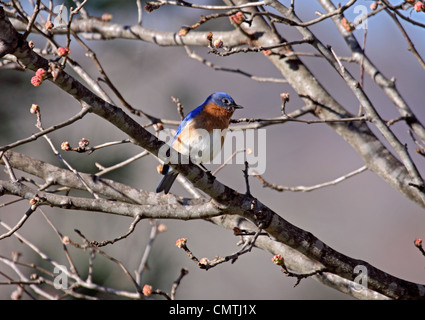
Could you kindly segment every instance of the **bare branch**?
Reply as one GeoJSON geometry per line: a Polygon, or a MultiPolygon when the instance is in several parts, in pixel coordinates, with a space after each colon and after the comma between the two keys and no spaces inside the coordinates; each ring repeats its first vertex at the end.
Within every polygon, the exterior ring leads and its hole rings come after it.
{"type": "Polygon", "coordinates": [[[136,277],[136,281],[140,286],[142,277],[144,270],[146,270],[147,266],[147,262],[151,252],[153,243],[156,238],[158,231],[158,224],[157,220],[151,220],[151,232],[150,232],[148,244],[146,246],[141,260],[137,271],[135,271],[136,277]]]}
{"type": "Polygon", "coordinates": [[[227,10],[240,9],[250,7],[255,7],[265,5],[266,3],[262,1],[254,2],[249,3],[240,5],[222,6],[206,5],[202,5],[194,4],[184,1],[176,1],[160,0],[156,2],[146,2],[145,9],[149,12],[156,9],[164,5],[181,6],[190,8],[210,10],[227,10]]]}
{"type": "Polygon", "coordinates": [[[173,205],[166,204],[162,205],[149,205],[151,204],[138,205],[104,199],[100,198],[96,199],[66,196],[39,191],[34,190],[24,185],[0,180],[0,186],[6,193],[20,196],[29,200],[36,195],[43,200],[37,205],[47,205],[60,208],[102,212],[135,218],[139,216],[144,219],[146,218],[161,219],[180,219],[184,220],[199,219],[204,219],[214,217],[222,214],[222,210],[211,202],[197,205],[181,205],[177,204],[173,205]]]}
{"type": "Polygon", "coordinates": [[[52,126],[46,129],[40,130],[39,132],[35,133],[29,137],[0,147],[0,151],[5,151],[16,147],[33,141],[49,133],[50,133],[67,126],[81,119],[89,112],[90,112],[90,107],[86,106],[84,106],[81,111],[76,114],[76,115],[65,121],[61,123],[52,126]]]}
{"type": "Polygon", "coordinates": [[[0,236],[0,240],[9,237],[22,227],[25,222],[35,210],[35,206],[31,206],[25,213],[24,215],[18,223],[11,229],[8,232],[1,235],[0,236]]]}
{"type": "Polygon", "coordinates": [[[254,171],[254,176],[258,178],[263,185],[264,186],[280,192],[286,191],[299,192],[309,192],[321,188],[335,185],[367,170],[367,165],[360,168],[338,178],[330,181],[312,186],[307,187],[303,186],[289,187],[272,184],[264,180],[262,176],[255,172],[254,171]]]}
{"type": "Polygon", "coordinates": [[[215,70],[220,71],[230,72],[240,74],[247,77],[259,82],[264,82],[283,83],[287,83],[287,81],[283,79],[262,77],[256,76],[255,76],[247,72],[242,70],[223,67],[217,66],[211,62],[203,58],[197,54],[193,51],[191,51],[186,45],[185,47],[186,53],[187,53],[189,57],[200,62],[205,65],[215,70]]]}

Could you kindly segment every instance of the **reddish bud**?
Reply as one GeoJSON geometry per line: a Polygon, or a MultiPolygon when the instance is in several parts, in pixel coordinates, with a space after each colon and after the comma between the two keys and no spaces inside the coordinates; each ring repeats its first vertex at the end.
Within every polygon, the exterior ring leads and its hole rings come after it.
{"type": "Polygon", "coordinates": [[[345,18],[342,18],[341,21],[342,26],[349,32],[355,31],[353,30],[355,29],[354,25],[345,18]]]}
{"type": "Polygon", "coordinates": [[[71,147],[68,141],[64,141],[66,142],[62,142],[61,147],[62,150],[66,151],[70,151],[71,149],[71,147]]]}
{"type": "Polygon", "coordinates": [[[23,292],[24,292],[22,288],[18,286],[17,289],[12,292],[10,297],[11,297],[12,300],[20,300],[22,297],[23,292]]]}
{"type": "Polygon", "coordinates": [[[190,31],[190,27],[184,26],[182,27],[181,27],[178,33],[179,36],[185,36],[190,31]]]}
{"type": "Polygon", "coordinates": [[[283,102],[289,102],[290,98],[290,97],[289,93],[281,93],[280,96],[283,102]]]}
{"type": "Polygon", "coordinates": [[[157,227],[157,231],[158,233],[165,232],[167,230],[167,226],[164,224],[159,224],[157,227]]]}
{"type": "Polygon", "coordinates": [[[39,112],[40,110],[39,105],[37,104],[32,104],[30,109],[30,113],[35,114],[39,112]]]}
{"type": "Polygon", "coordinates": [[[54,25],[51,21],[47,21],[45,24],[45,29],[47,30],[51,30],[54,26],[54,25]]]}
{"type": "Polygon", "coordinates": [[[79,147],[83,149],[85,149],[89,144],[89,140],[85,138],[81,138],[83,139],[80,139],[79,143],[79,147]]]}
{"type": "Polygon", "coordinates": [[[414,9],[416,12],[425,11],[425,6],[423,2],[419,1],[415,3],[414,8],[414,9]]]}
{"type": "Polygon", "coordinates": [[[234,227],[233,230],[234,235],[241,235],[242,233],[241,229],[237,227],[234,227]]]}
{"type": "Polygon", "coordinates": [[[158,164],[156,168],[158,173],[161,174],[162,174],[163,169],[163,165],[162,164],[158,164]]]}
{"type": "Polygon", "coordinates": [[[208,265],[209,261],[208,259],[204,257],[205,258],[201,258],[199,262],[199,264],[204,265],[208,265]]]}
{"type": "Polygon", "coordinates": [[[62,243],[66,245],[70,243],[70,238],[67,236],[63,236],[62,239],[62,243]]]}
{"type": "Polygon", "coordinates": [[[30,276],[30,279],[33,280],[37,280],[39,278],[38,274],[34,273],[33,272],[30,276]]]}
{"type": "Polygon", "coordinates": [[[262,51],[265,56],[270,56],[272,53],[273,52],[269,49],[265,50],[262,51]]]}
{"type": "Polygon", "coordinates": [[[68,47],[59,47],[57,50],[59,56],[62,57],[66,56],[70,54],[70,51],[68,47]]]}
{"type": "Polygon", "coordinates": [[[277,265],[283,265],[284,260],[282,256],[283,255],[274,255],[272,259],[273,262],[277,265]]]}
{"type": "Polygon", "coordinates": [[[43,80],[42,77],[35,75],[37,76],[33,76],[31,79],[31,84],[34,86],[39,86],[41,85],[43,80]]]}
{"type": "Polygon", "coordinates": [[[147,296],[151,295],[152,291],[152,286],[147,284],[145,284],[142,290],[142,293],[146,296],[147,296]]]}
{"type": "Polygon", "coordinates": [[[232,15],[229,17],[232,23],[233,21],[234,23],[239,25],[243,22],[244,22],[245,19],[243,13],[239,11],[234,15],[232,15]]]}
{"type": "Polygon", "coordinates": [[[182,248],[186,246],[187,240],[186,238],[181,238],[176,241],[176,246],[180,248],[182,248]]]}
{"type": "Polygon", "coordinates": [[[217,48],[222,48],[223,46],[223,41],[221,39],[217,39],[213,42],[213,46],[217,48]]]}
{"type": "Polygon", "coordinates": [[[376,2],[372,2],[369,7],[371,7],[369,8],[373,11],[377,9],[378,5],[378,3],[376,2]]]}
{"type": "Polygon", "coordinates": [[[47,71],[45,69],[41,68],[40,68],[36,71],[35,75],[42,78],[43,79],[45,79],[47,76],[47,71]]]}
{"type": "Polygon", "coordinates": [[[414,240],[414,245],[419,248],[422,247],[422,239],[418,238],[414,240]]]}
{"type": "Polygon", "coordinates": [[[113,15],[109,13],[105,13],[101,16],[101,20],[104,22],[110,22],[112,20],[113,16],[113,15]]]}
{"type": "Polygon", "coordinates": [[[156,126],[156,130],[160,131],[164,129],[163,124],[161,123],[157,123],[156,126]]]}
{"type": "Polygon", "coordinates": [[[149,13],[156,9],[157,9],[161,6],[160,5],[152,2],[147,2],[144,8],[145,8],[145,10],[149,13]]]}
{"type": "Polygon", "coordinates": [[[28,46],[32,49],[34,48],[34,43],[32,40],[28,42],[28,46]]]}

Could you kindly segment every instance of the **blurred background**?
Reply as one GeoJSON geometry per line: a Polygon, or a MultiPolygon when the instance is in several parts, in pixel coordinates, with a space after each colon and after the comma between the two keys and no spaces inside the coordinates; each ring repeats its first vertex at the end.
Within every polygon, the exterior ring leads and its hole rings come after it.
{"type": "MultiPolygon", "coordinates": [[[[277,192],[263,187],[257,179],[250,178],[251,193],[289,222],[312,233],[331,247],[353,258],[361,259],[390,274],[412,282],[425,283],[425,259],[413,245],[414,238],[425,237],[425,211],[393,189],[372,172],[365,172],[337,185],[307,193],[277,192]]],[[[257,82],[235,73],[218,72],[188,57],[183,47],[160,47],[153,44],[131,40],[86,41],[95,53],[112,81],[132,106],[159,117],[175,120],[180,119],[172,96],[180,99],[186,113],[203,102],[211,92],[226,91],[244,108],[235,113],[234,118],[276,117],[280,114],[281,92],[289,92],[288,113],[302,107],[303,103],[289,85],[257,82]]],[[[230,255],[240,249],[236,245],[239,239],[230,232],[204,221],[162,221],[168,229],[157,236],[142,282],[168,292],[184,266],[190,272],[182,281],[177,293],[177,299],[352,299],[311,279],[305,279],[294,289],[295,279],[286,277],[271,261],[271,254],[257,249],[240,257],[235,264],[226,263],[208,271],[200,270],[175,243],[178,238],[185,237],[192,252],[199,258],[230,255]]],[[[325,124],[286,123],[267,127],[267,167],[263,176],[268,182],[286,186],[309,186],[335,179],[364,165],[358,154],[325,124]]],[[[0,70],[0,146],[36,133],[34,115],[28,111],[32,103],[40,104],[44,128],[63,121],[80,111],[79,103],[47,81],[38,87],[30,86],[31,72],[0,70]]],[[[395,77],[397,87],[419,119],[425,123],[425,72],[411,53],[404,38],[389,16],[383,12],[367,20],[366,53],[387,78],[395,77]]],[[[111,215],[43,207],[42,209],[61,232],[77,242],[82,242],[73,230],[78,228],[87,238],[99,241],[114,238],[126,232],[132,220],[111,215]]],[[[128,138],[115,127],[94,115],[88,115],[73,125],[49,134],[58,149],[64,140],[75,146],[82,137],[90,139],[90,146],[128,138]]],[[[239,54],[226,57],[218,57],[208,53],[208,48],[192,47],[195,52],[217,65],[242,70],[258,76],[282,78],[279,73],[262,53],[239,54]]],[[[142,151],[139,147],[126,144],[99,150],[91,154],[61,153],[76,170],[89,173],[97,173],[96,162],[108,167],[142,151]]],[[[356,114],[359,105],[353,94],[332,68],[323,59],[315,57],[301,57],[316,77],[347,110],[356,114]]],[[[19,232],[45,253],[57,261],[67,264],[60,241],[39,212],[35,212],[19,232]]],[[[149,14],[144,12],[143,25],[154,30],[177,32],[181,26],[194,24],[207,11],[165,6],[149,14]]],[[[157,159],[148,156],[105,176],[131,186],[153,192],[161,178],[156,171],[157,159]]],[[[123,262],[129,271],[137,269],[149,237],[150,221],[142,221],[128,238],[103,249],[110,255],[123,262]]],[[[130,25],[138,23],[136,1],[104,1],[88,1],[86,8],[92,16],[113,13],[112,23],[130,25]]],[[[110,261],[98,256],[94,262],[94,282],[132,291],[132,285],[119,268],[110,261]]],[[[329,19],[310,28],[325,45],[331,45],[339,56],[350,56],[345,43],[329,19]]],[[[388,120],[400,117],[392,103],[366,75],[364,87],[366,92],[384,119],[388,120]]],[[[20,261],[52,268],[13,236],[0,242],[0,255],[9,257],[14,250],[22,253],[20,261]]],[[[43,138],[14,150],[62,167],[62,163],[56,158],[43,138]]],[[[243,165],[232,164],[219,171],[218,180],[240,192],[245,192],[243,165]]],[[[406,144],[421,173],[425,175],[425,159],[414,152],[415,147],[403,123],[396,123],[393,128],[400,140],[406,144]]],[[[28,203],[20,202],[12,206],[0,207],[0,219],[13,227],[28,208],[28,203]]],[[[304,21],[316,18],[315,11],[325,12],[316,1],[295,1],[296,14],[304,21]]],[[[91,60],[76,42],[71,41],[71,56],[95,78],[99,75],[91,60]]],[[[424,29],[402,22],[418,51],[425,56],[424,29]]],[[[87,274],[89,253],[70,247],[70,252],[82,275],[87,274]]],[[[227,17],[201,26],[201,30],[232,30],[227,17]]],[[[302,39],[293,27],[279,26],[283,36],[289,41],[302,39]]],[[[9,299],[16,287],[0,285],[0,299],[9,299]]],[[[425,24],[425,13],[417,13],[411,10],[405,14],[425,24]]],[[[46,41],[37,35],[29,35],[37,47],[43,47],[46,41]]],[[[355,64],[343,63],[358,79],[359,67],[355,64]]],[[[189,196],[177,182],[171,192],[184,196],[189,196]]],[[[352,8],[344,14],[352,22],[358,14],[352,8]]],[[[354,34],[359,42],[363,42],[364,30],[355,30],[354,34]]],[[[10,267],[0,264],[0,271],[15,276],[10,267]]],[[[308,46],[296,46],[296,51],[312,52],[308,46]]],[[[199,1],[198,3],[221,5],[220,1],[199,1]]],[[[357,1],[368,10],[371,1],[357,1]]],[[[0,204],[15,198],[2,196],[0,204]]],[[[57,37],[57,41],[64,45],[66,37],[57,37]]],[[[8,179],[8,175],[1,170],[0,179],[8,179]]],[[[146,124],[145,119],[135,118],[139,123],[146,124]]],[[[111,94],[116,104],[121,107],[118,100],[111,94]]],[[[27,13],[31,8],[24,2],[27,13]]],[[[291,1],[280,1],[288,6],[291,1]]],[[[210,165],[213,171],[219,165],[210,165]]]]}

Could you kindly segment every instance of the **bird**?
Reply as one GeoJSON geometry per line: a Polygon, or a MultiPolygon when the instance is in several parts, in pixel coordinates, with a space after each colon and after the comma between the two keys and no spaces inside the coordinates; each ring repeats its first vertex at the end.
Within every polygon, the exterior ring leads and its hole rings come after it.
{"type": "MultiPolygon", "coordinates": [[[[237,104],[229,94],[222,92],[215,92],[208,96],[204,102],[187,114],[185,118],[183,119],[169,145],[180,153],[190,157],[191,161],[200,165],[209,173],[202,164],[213,160],[218,153],[220,152],[224,142],[225,135],[234,111],[243,107],[237,104]]],[[[161,172],[164,176],[158,186],[155,192],[159,193],[163,191],[167,194],[178,175],[177,171],[172,169],[168,164],[164,164],[161,172]]]]}

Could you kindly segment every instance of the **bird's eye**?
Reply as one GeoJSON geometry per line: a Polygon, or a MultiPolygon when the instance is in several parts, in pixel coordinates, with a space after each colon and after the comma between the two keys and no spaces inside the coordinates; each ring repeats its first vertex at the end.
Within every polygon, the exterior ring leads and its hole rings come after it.
{"type": "Polygon", "coordinates": [[[226,98],[223,98],[222,101],[224,104],[229,105],[230,104],[230,100],[226,98]]]}

